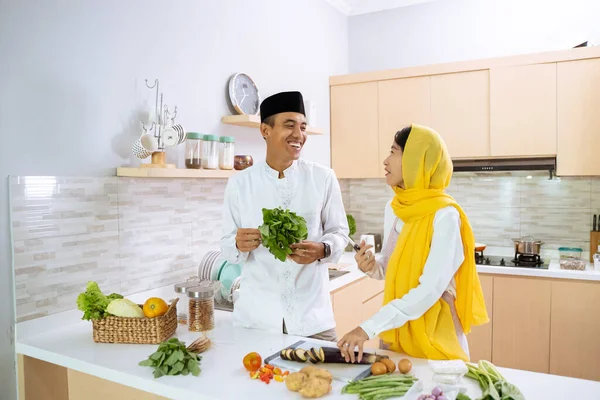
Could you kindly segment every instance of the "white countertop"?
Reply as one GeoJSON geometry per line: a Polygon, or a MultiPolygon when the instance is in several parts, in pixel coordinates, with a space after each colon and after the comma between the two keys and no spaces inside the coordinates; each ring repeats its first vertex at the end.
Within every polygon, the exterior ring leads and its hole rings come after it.
{"type": "MultiPolygon", "coordinates": [[[[564,270],[560,268],[558,261],[553,259],[547,269],[518,267],[477,265],[477,271],[482,274],[490,274],[520,276],[582,280],[591,281],[600,281],[600,271],[594,270],[593,265],[589,262],[585,271],[564,270]]],[[[330,283],[330,291],[333,291],[350,283],[366,275],[359,270],[354,259],[354,253],[345,252],[337,264],[349,264],[344,270],[350,271],[348,274],[332,280],[330,283]]],[[[504,256],[508,254],[488,254],[486,251],[486,255],[500,255],[504,256]]]]}
{"type": "MultiPolygon", "coordinates": [[[[200,376],[165,376],[158,379],[152,378],[152,368],[137,366],[139,362],[155,351],[157,345],[102,344],[93,342],[91,322],[81,320],[81,312],[74,310],[17,324],[16,352],[118,383],[174,399],[214,399],[253,398],[267,399],[300,398],[299,394],[289,393],[284,384],[273,381],[268,385],[256,380],[251,380],[242,365],[242,358],[249,352],[256,351],[265,358],[279,350],[298,341],[298,337],[232,327],[231,313],[216,311],[216,329],[212,332],[214,346],[203,354],[200,376]]],[[[596,398],[600,390],[600,382],[596,382],[529,372],[500,368],[501,373],[521,390],[527,399],[596,398]]],[[[133,301],[140,302],[151,296],[158,296],[168,300],[173,297],[172,285],[151,291],[130,296],[133,301]]],[[[430,381],[431,373],[426,360],[413,359],[413,375],[426,382],[430,381]]],[[[189,344],[200,334],[188,332],[186,327],[179,325],[176,335],[179,339],[189,344]]],[[[332,399],[353,399],[353,395],[341,395],[342,382],[334,381],[332,393],[325,398],[332,399]]],[[[474,381],[463,379],[463,384],[467,389],[467,394],[473,398],[481,394],[474,381]]],[[[388,353],[396,362],[402,357],[396,353],[388,353]]]]}

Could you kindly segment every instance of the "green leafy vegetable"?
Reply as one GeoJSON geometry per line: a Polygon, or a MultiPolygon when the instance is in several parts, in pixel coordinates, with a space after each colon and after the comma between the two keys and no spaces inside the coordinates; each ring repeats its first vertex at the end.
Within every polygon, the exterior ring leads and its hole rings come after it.
{"type": "Polygon", "coordinates": [[[82,319],[87,320],[94,319],[96,320],[104,318],[107,314],[106,310],[110,301],[117,299],[123,299],[122,295],[114,293],[107,296],[102,293],[97,283],[92,281],[87,283],[86,291],[80,294],[77,299],[77,305],[78,309],[84,312],[82,319]]]}
{"type": "Polygon", "coordinates": [[[349,235],[352,236],[356,233],[356,223],[355,219],[351,214],[347,214],[347,220],[349,228],[349,235]]]}
{"type": "Polygon", "coordinates": [[[187,375],[190,373],[195,376],[199,375],[201,371],[199,364],[201,356],[193,352],[187,350],[185,343],[180,341],[176,338],[172,338],[160,344],[156,352],[152,354],[145,360],[138,363],[139,366],[154,367],[153,375],[155,379],[166,375],[187,375]]]}
{"type": "Polygon", "coordinates": [[[273,254],[275,258],[283,262],[285,261],[288,255],[293,254],[290,245],[300,242],[308,237],[308,232],[306,222],[304,218],[288,210],[284,210],[279,207],[274,209],[263,209],[263,224],[259,228],[262,239],[262,244],[273,254]]]}
{"type": "Polygon", "coordinates": [[[500,373],[493,364],[482,359],[478,364],[468,363],[467,364],[469,371],[466,376],[478,382],[482,391],[482,397],[478,400],[525,400],[525,398],[518,388],[514,385],[509,383],[500,373]]]}

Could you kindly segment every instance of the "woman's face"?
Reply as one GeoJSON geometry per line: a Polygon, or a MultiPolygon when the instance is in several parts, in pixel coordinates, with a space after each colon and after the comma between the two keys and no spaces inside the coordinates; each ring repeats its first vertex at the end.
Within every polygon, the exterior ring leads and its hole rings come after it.
{"type": "Polygon", "coordinates": [[[384,160],[384,164],[386,173],[385,177],[388,185],[392,187],[398,186],[404,189],[404,183],[402,165],[403,152],[395,141],[393,141],[390,152],[389,156],[384,160]]]}

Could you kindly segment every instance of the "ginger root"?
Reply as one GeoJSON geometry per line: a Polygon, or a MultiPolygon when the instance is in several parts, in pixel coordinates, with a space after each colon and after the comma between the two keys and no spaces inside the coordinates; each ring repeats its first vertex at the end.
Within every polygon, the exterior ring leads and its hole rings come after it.
{"type": "Polygon", "coordinates": [[[311,376],[304,382],[299,392],[303,397],[308,398],[318,398],[323,396],[327,394],[331,391],[332,387],[330,383],[326,380],[315,376],[311,376]]]}
{"type": "Polygon", "coordinates": [[[295,373],[291,373],[286,377],[285,381],[287,388],[291,391],[292,391],[296,392],[300,390],[305,380],[308,379],[308,375],[305,374],[300,372],[293,372],[295,373]]]}
{"type": "Polygon", "coordinates": [[[330,372],[326,370],[312,366],[307,366],[299,372],[292,373],[285,378],[286,386],[291,391],[298,391],[304,398],[319,398],[331,392],[332,388],[331,384],[332,380],[332,376],[330,372]]]}

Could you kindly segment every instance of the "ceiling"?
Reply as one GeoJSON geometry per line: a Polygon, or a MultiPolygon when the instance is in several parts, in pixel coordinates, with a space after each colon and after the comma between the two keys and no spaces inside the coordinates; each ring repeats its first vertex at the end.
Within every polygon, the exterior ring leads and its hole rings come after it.
{"type": "Polygon", "coordinates": [[[350,16],[365,14],[375,12],[403,7],[423,3],[430,2],[436,0],[325,0],[330,4],[344,14],[350,16]]]}

